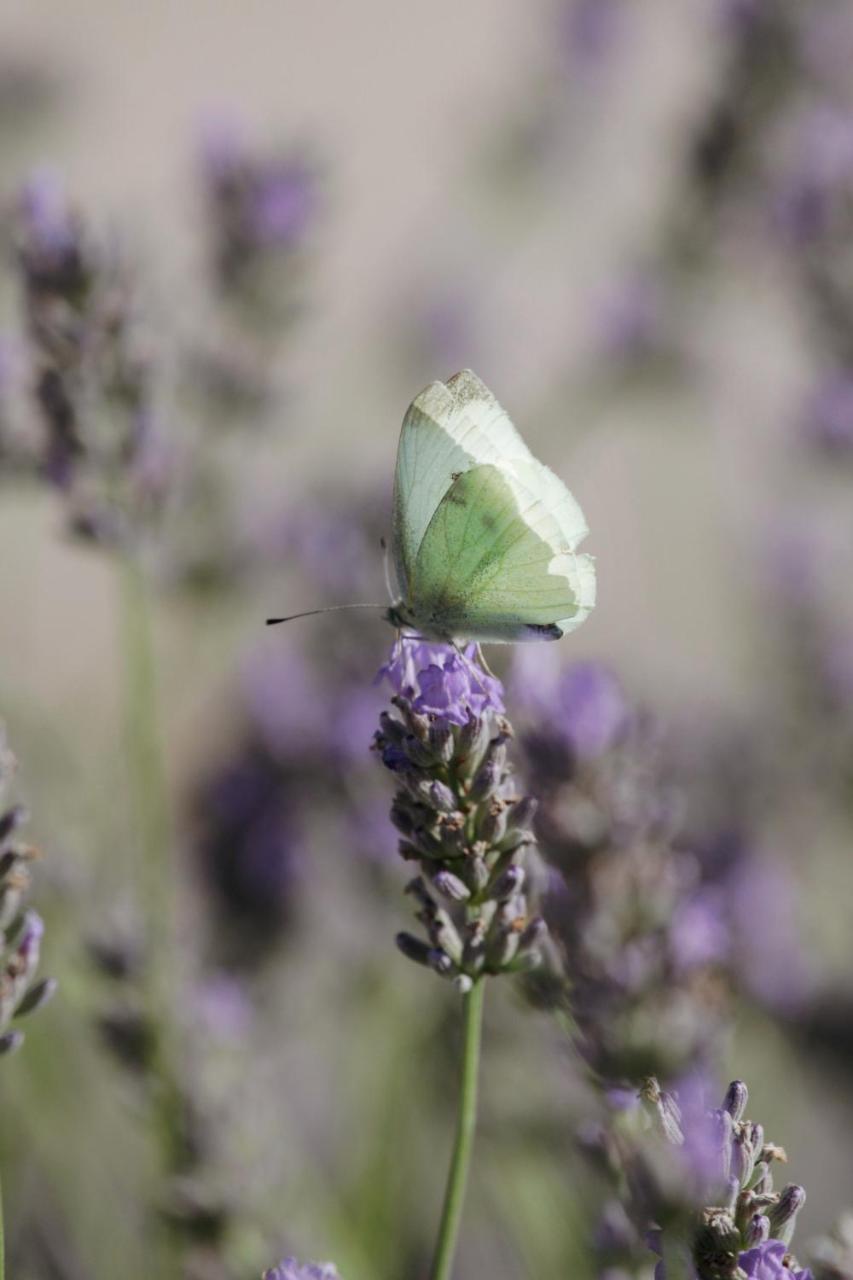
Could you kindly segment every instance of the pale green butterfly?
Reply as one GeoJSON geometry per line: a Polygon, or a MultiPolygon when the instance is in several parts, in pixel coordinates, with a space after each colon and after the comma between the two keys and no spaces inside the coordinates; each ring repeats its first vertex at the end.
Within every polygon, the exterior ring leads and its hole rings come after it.
{"type": "Polygon", "coordinates": [[[391,548],[398,597],[384,615],[395,626],[433,640],[503,643],[557,639],[583,622],[595,604],[596,582],[593,558],[576,550],[589,531],[579,505],[557,476],[533,456],[494,396],[473,372],[465,369],[445,382],[434,382],[418,395],[404,416],[397,456],[393,501],[391,548]]]}

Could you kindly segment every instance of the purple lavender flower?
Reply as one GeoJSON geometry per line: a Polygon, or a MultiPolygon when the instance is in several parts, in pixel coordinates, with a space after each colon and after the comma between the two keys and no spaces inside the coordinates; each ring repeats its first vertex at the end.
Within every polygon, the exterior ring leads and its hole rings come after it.
{"type": "Polygon", "coordinates": [[[503,717],[503,687],[477,663],[473,645],[461,653],[450,646],[429,644],[399,637],[377,679],[387,680],[395,691],[391,712],[383,712],[374,744],[385,766],[396,776],[397,788],[390,815],[401,837],[399,849],[402,858],[419,863],[421,873],[408,886],[428,940],[402,932],[396,940],[404,955],[456,981],[466,991],[483,975],[526,970],[537,966],[546,931],[541,917],[529,914],[526,886],[530,875],[522,862],[531,838],[532,803],[517,799],[506,752],[511,729],[503,717]]]}
{"type": "Polygon", "coordinates": [[[745,1273],[749,1280],[812,1280],[812,1271],[808,1268],[798,1268],[789,1264],[787,1246],[779,1240],[768,1239],[754,1248],[741,1252],[738,1259],[738,1263],[745,1273]]]}
{"type": "Polygon", "coordinates": [[[577,66],[597,68],[612,50],[617,39],[624,8],[623,0],[564,0],[560,15],[559,41],[569,66],[573,71],[577,66]]]}
{"type": "Polygon", "coordinates": [[[806,438],[833,459],[853,457],[853,374],[842,372],[829,376],[815,392],[806,408],[804,423],[806,438]]]}
{"type": "Polygon", "coordinates": [[[264,324],[282,321],[288,313],[280,298],[277,308],[274,294],[284,287],[283,279],[269,279],[271,273],[282,267],[291,267],[293,256],[303,248],[307,234],[316,217],[319,202],[316,169],[298,152],[263,155],[251,148],[234,121],[209,128],[204,142],[202,176],[209,215],[214,267],[223,299],[246,306],[264,324]]]}
{"type": "Polygon", "coordinates": [[[487,673],[475,662],[476,646],[472,644],[460,651],[448,645],[436,644],[399,637],[395,642],[389,659],[380,670],[378,678],[386,680],[396,692],[408,698],[417,712],[460,727],[487,713],[504,714],[503,691],[499,681],[487,673]]]}
{"type": "Polygon", "coordinates": [[[312,1263],[302,1264],[292,1257],[288,1257],[264,1273],[263,1280],[339,1280],[338,1272],[332,1263],[319,1264],[312,1263]]]}
{"type": "Polygon", "coordinates": [[[204,883],[210,893],[218,922],[214,937],[222,959],[231,963],[257,963],[286,930],[292,917],[294,881],[302,838],[302,807],[297,800],[296,779],[262,743],[249,736],[233,756],[211,771],[202,781],[195,795],[196,826],[195,855],[204,883]]]}
{"type": "Polygon", "coordinates": [[[139,338],[134,287],[128,265],[111,245],[96,242],[52,175],[40,174],[24,186],[19,201],[17,257],[26,334],[26,359],[32,370],[31,393],[44,439],[33,451],[39,472],[64,494],[69,527],[77,536],[127,548],[137,542],[162,510],[172,464],[153,414],[153,371],[139,338]]]}
{"type": "Polygon", "coordinates": [[[537,725],[536,733],[546,732],[560,741],[564,749],[580,759],[594,759],[611,750],[630,727],[631,713],[622,685],[614,673],[603,665],[592,661],[577,663],[563,670],[549,664],[548,659],[524,652],[515,657],[513,669],[513,691],[537,725]]]}
{"type": "MultiPolygon", "coordinates": [[[[34,910],[21,910],[30,882],[29,866],[36,853],[32,848],[19,842],[17,835],[27,815],[19,805],[5,809],[0,806],[0,1056],[15,1050],[23,1043],[23,1034],[12,1022],[34,1012],[51,998],[56,988],[54,979],[34,980],[39,963],[44,924],[34,910]]],[[[14,769],[14,760],[0,732],[0,800],[5,795],[14,769]]]]}
{"type": "Polygon", "coordinates": [[[802,247],[814,247],[830,236],[844,233],[853,173],[853,113],[824,102],[818,104],[792,119],[788,126],[787,156],[775,189],[774,210],[777,225],[792,244],[802,247]]]}
{"type": "MultiPolygon", "coordinates": [[[[675,1247],[686,1264],[688,1257],[698,1280],[743,1280],[743,1273],[758,1280],[783,1280],[790,1275],[812,1280],[788,1252],[798,1214],[806,1199],[804,1188],[790,1183],[780,1191],[774,1190],[773,1167],[787,1158],[783,1149],[766,1140],[762,1126],[744,1117],[749,1095],[743,1081],[732,1081],[719,1108],[707,1110],[704,1102],[705,1084],[696,1080],[687,1082],[677,1093],[661,1090],[655,1081],[647,1081],[642,1092],[645,1106],[657,1113],[658,1127],[639,1126],[632,1135],[624,1130],[613,1151],[627,1181],[629,1217],[639,1232],[646,1235],[651,1249],[662,1259],[675,1247]]],[[[664,1280],[668,1271],[661,1260],[656,1273],[664,1280]]]]}
{"type": "Polygon", "coordinates": [[[660,281],[647,272],[632,274],[612,289],[602,300],[597,319],[597,329],[600,348],[605,358],[627,363],[639,363],[661,353],[666,342],[665,327],[665,302],[660,281]]]}
{"type": "Polygon", "coordinates": [[[638,1084],[653,1075],[669,1082],[707,1062],[714,1052],[725,1002],[710,979],[715,966],[726,955],[727,923],[719,918],[711,900],[699,897],[699,864],[678,842],[683,802],[670,781],[662,734],[652,720],[628,705],[618,680],[596,664],[583,664],[557,677],[544,714],[533,717],[523,737],[528,776],[541,801],[535,827],[544,857],[561,879],[545,900],[546,919],[560,948],[561,963],[551,976],[551,999],[569,1005],[578,1031],[578,1048],[606,1087],[638,1084]]]}

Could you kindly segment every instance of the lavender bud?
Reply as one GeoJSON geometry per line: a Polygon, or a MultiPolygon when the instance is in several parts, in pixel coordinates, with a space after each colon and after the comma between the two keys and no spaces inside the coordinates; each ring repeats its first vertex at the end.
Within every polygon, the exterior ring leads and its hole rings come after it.
{"type": "Polygon", "coordinates": [[[521,830],[529,830],[532,826],[538,806],[537,798],[526,794],[514,803],[511,810],[511,819],[512,827],[521,830]]]}
{"type": "Polygon", "coordinates": [[[548,933],[547,924],[541,916],[537,916],[530,920],[522,932],[519,939],[519,953],[534,952],[544,941],[548,933]]]}
{"type": "Polygon", "coordinates": [[[722,1108],[711,1112],[711,1121],[715,1146],[719,1154],[722,1177],[727,1181],[731,1172],[733,1123],[730,1113],[722,1108]]]}
{"type": "Polygon", "coordinates": [[[495,845],[499,843],[506,833],[508,818],[506,806],[500,800],[494,800],[483,815],[479,823],[479,836],[486,844],[495,845]]]}
{"type": "Polygon", "coordinates": [[[47,978],[33,986],[24,997],[15,1010],[15,1016],[19,1018],[32,1013],[43,1007],[51,1000],[57,989],[58,983],[54,978],[47,978]]]}
{"type": "Polygon", "coordinates": [[[521,890],[525,880],[525,869],[517,864],[512,864],[504,870],[491,887],[490,896],[497,900],[502,900],[521,890]]]}
{"type": "Polygon", "coordinates": [[[470,719],[459,729],[456,749],[462,776],[468,778],[476,771],[479,766],[490,739],[492,730],[487,718],[474,717],[470,719]]]}
{"type": "Polygon", "coordinates": [[[395,941],[396,945],[403,955],[414,962],[432,968],[432,960],[433,948],[422,940],[406,932],[401,932],[396,935],[395,941]]]}
{"type": "Polygon", "coordinates": [[[512,961],[518,952],[520,936],[520,932],[515,922],[511,921],[506,924],[502,923],[490,933],[486,951],[486,960],[489,967],[496,971],[500,971],[512,961]]]}
{"type": "Polygon", "coordinates": [[[19,1048],[23,1041],[24,1037],[20,1031],[15,1030],[0,1036],[0,1056],[9,1055],[13,1053],[19,1048]]]}
{"type": "Polygon", "coordinates": [[[431,941],[437,950],[447,954],[457,965],[461,962],[463,951],[463,944],[455,926],[447,913],[438,908],[433,917],[422,920],[426,927],[431,941]]]}
{"type": "Polygon", "coordinates": [[[428,739],[431,752],[438,763],[445,765],[449,763],[453,756],[455,745],[453,731],[450,725],[445,722],[436,722],[429,725],[428,739]]]}
{"type": "Polygon", "coordinates": [[[456,799],[450,788],[441,781],[436,780],[426,784],[426,791],[425,798],[438,812],[453,813],[456,809],[456,799]]]}
{"type": "Polygon", "coordinates": [[[769,1211],[770,1233],[774,1239],[779,1239],[786,1245],[790,1244],[794,1232],[797,1215],[805,1203],[806,1195],[804,1188],[795,1184],[789,1184],[783,1190],[776,1204],[769,1211]]]}
{"type": "Polygon", "coordinates": [[[750,1220],[744,1232],[744,1248],[753,1248],[767,1240],[770,1234],[770,1221],[766,1215],[756,1213],[750,1220]]]}
{"type": "Polygon", "coordinates": [[[732,1172],[738,1179],[742,1187],[746,1186],[751,1180],[758,1151],[752,1144],[750,1129],[739,1125],[736,1129],[732,1144],[732,1157],[731,1166],[732,1172]]]}
{"type": "Polygon", "coordinates": [[[470,858],[468,865],[468,872],[475,894],[479,894],[483,892],[488,884],[490,877],[489,869],[484,859],[481,855],[477,854],[470,858]]]}
{"type": "Polygon", "coordinates": [[[506,751],[505,740],[500,737],[494,739],[490,742],[486,756],[473,778],[470,789],[471,798],[476,801],[480,801],[493,794],[502,779],[506,766],[506,751]]]}
{"type": "Polygon", "coordinates": [[[729,1084],[723,1103],[723,1108],[730,1114],[733,1121],[737,1122],[742,1119],[748,1102],[748,1090],[744,1081],[736,1080],[729,1084]]]}
{"type": "Polygon", "coordinates": [[[764,1195],[773,1191],[773,1180],[769,1165],[766,1161],[763,1160],[755,1165],[753,1172],[753,1181],[752,1192],[756,1195],[764,1195]]]}
{"type": "Polygon", "coordinates": [[[434,887],[446,898],[455,902],[465,902],[471,897],[470,890],[460,878],[449,871],[442,869],[436,873],[433,879],[434,887]]]}

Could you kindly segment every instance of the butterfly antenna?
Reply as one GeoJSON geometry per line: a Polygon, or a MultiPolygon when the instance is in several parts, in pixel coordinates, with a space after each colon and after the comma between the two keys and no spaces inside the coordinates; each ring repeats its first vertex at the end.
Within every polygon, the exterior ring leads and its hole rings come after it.
{"type": "Polygon", "coordinates": [[[300,612],[286,616],[266,619],[266,625],[271,626],[301,618],[334,612],[343,610],[364,609],[386,610],[387,606],[383,604],[367,603],[354,603],[352,604],[333,605],[300,612]]]}

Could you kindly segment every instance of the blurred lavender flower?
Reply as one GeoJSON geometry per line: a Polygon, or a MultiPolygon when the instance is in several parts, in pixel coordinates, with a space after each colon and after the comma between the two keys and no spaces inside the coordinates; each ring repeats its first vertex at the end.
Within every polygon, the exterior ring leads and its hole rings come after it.
{"type": "Polygon", "coordinates": [[[847,1211],[840,1219],[832,1232],[813,1242],[810,1248],[811,1261],[815,1280],[853,1280],[853,1211],[847,1211]]]}
{"type": "Polygon", "coordinates": [[[382,714],[374,748],[398,782],[390,816],[401,836],[399,851],[404,860],[418,862],[421,872],[409,885],[427,941],[405,932],[396,938],[403,954],[444,976],[456,978],[465,991],[480,974],[528,970],[538,963],[546,932],[541,916],[530,915],[524,887],[529,875],[522,862],[532,841],[530,826],[534,805],[516,796],[506,749],[513,732],[504,717],[503,688],[476,660],[474,645],[463,651],[399,636],[379,677],[391,684],[393,710],[382,714]]]}
{"type": "Polygon", "coordinates": [[[338,1273],[335,1267],[331,1263],[319,1264],[302,1264],[292,1257],[284,1259],[277,1265],[264,1273],[263,1280],[339,1280],[338,1273]]]}
{"type": "Polygon", "coordinates": [[[646,366],[652,361],[659,362],[676,359],[677,353],[672,332],[671,301],[667,296],[667,285],[662,273],[647,269],[632,272],[616,284],[602,297],[596,317],[597,345],[603,358],[610,364],[615,364],[624,368],[646,366]]]}
{"type": "Polygon", "coordinates": [[[321,809],[342,828],[349,851],[371,864],[387,862],[391,852],[386,807],[364,749],[382,704],[381,693],[367,684],[356,651],[339,659],[333,639],[312,652],[311,660],[277,636],[246,662],[239,690],[239,729],[232,748],[203,771],[193,786],[191,800],[194,858],[216,918],[211,937],[218,963],[254,966],[263,961],[294,924],[311,834],[311,813],[321,809]]]}
{"type": "Polygon", "coordinates": [[[629,1214],[638,1227],[655,1222],[658,1228],[650,1234],[651,1248],[666,1260],[658,1266],[658,1277],[666,1277],[675,1261],[674,1274],[695,1274],[698,1280],[743,1280],[743,1276],[780,1280],[792,1273],[803,1280],[811,1280],[811,1272],[801,1269],[789,1251],[797,1217],[806,1199],[803,1187],[789,1183],[779,1191],[774,1188],[773,1166],[788,1159],[782,1148],[766,1140],[762,1126],[744,1118],[749,1094],[743,1081],[733,1081],[719,1109],[705,1109],[700,1088],[690,1081],[680,1092],[660,1090],[654,1081],[648,1083],[643,1092],[645,1106],[657,1115],[658,1127],[650,1132],[639,1127],[611,1134],[617,1164],[621,1164],[627,1181],[629,1214]]]}
{"type": "MultiPolygon", "coordinates": [[[[32,847],[20,843],[16,836],[27,815],[19,805],[5,808],[0,804],[0,1056],[18,1049],[25,1038],[20,1029],[11,1027],[12,1021],[35,1011],[50,999],[57,987],[54,979],[34,980],[39,963],[41,942],[44,930],[43,922],[35,911],[21,909],[30,885],[29,866],[36,854],[32,847]]],[[[5,796],[14,767],[14,760],[0,732],[0,801],[5,796]]]]}
{"type": "Polygon", "coordinates": [[[564,0],[559,16],[559,42],[569,69],[598,67],[612,51],[619,36],[625,8],[623,0],[564,0]]]}
{"type": "Polygon", "coordinates": [[[262,326],[280,326],[292,315],[294,272],[319,208],[319,184],[316,169],[298,152],[263,155],[251,149],[235,122],[221,121],[209,127],[204,141],[202,176],[209,221],[213,267],[222,299],[238,305],[242,313],[262,326]]]}
{"type": "Polygon", "coordinates": [[[808,1268],[801,1269],[792,1264],[785,1244],[778,1240],[767,1240],[753,1248],[740,1253],[738,1261],[740,1267],[750,1280],[810,1280],[812,1273],[808,1268]]]}
{"type": "Polygon", "coordinates": [[[69,206],[59,180],[45,172],[37,174],[22,189],[19,202],[18,269],[35,403],[44,436],[35,459],[43,475],[65,495],[71,529],[81,536],[126,548],[161,509],[170,471],[154,416],[151,368],[137,334],[134,291],[126,265],[110,247],[95,244],[77,213],[69,206]]]}
{"type": "Polygon", "coordinates": [[[586,662],[546,681],[542,709],[521,737],[529,776],[539,799],[536,831],[545,859],[554,870],[544,910],[562,958],[538,996],[569,1005],[576,1025],[582,1055],[606,1085],[636,1085],[649,1075],[671,1081],[711,1060],[719,1041],[725,1003],[720,975],[728,956],[728,926],[718,898],[702,888],[699,863],[678,841],[684,802],[669,781],[663,737],[649,717],[631,708],[616,678],[605,669],[586,662]]]}
{"type": "Polygon", "coordinates": [[[196,818],[195,854],[204,885],[211,897],[217,923],[213,935],[222,962],[257,963],[287,928],[292,919],[294,881],[302,836],[302,807],[298,798],[298,775],[250,728],[231,759],[223,761],[199,782],[194,799],[196,818]]]}
{"type": "Polygon", "coordinates": [[[829,375],[813,394],[804,414],[804,428],[807,440],[832,460],[853,459],[853,372],[844,372],[829,375]]]}

